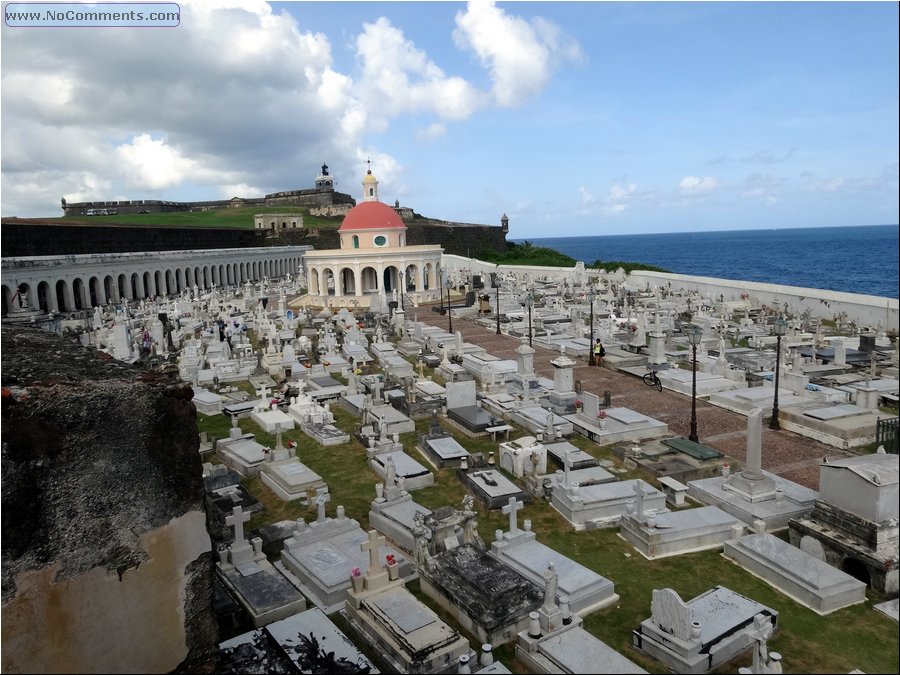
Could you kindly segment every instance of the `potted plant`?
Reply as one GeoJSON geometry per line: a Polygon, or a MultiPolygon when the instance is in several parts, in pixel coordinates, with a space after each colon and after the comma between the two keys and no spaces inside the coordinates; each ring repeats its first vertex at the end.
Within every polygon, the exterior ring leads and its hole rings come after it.
{"type": "Polygon", "coordinates": [[[359,567],[354,567],[351,571],[351,582],[353,587],[353,591],[357,593],[361,592],[363,589],[363,577],[361,571],[359,567]]]}
{"type": "Polygon", "coordinates": [[[386,557],[386,564],[389,577],[390,580],[396,580],[399,576],[399,565],[394,555],[389,553],[386,557]]]}
{"type": "Polygon", "coordinates": [[[601,430],[606,428],[606,423],[608,415],[605,410],[599,410],[597,414],[597,425],[601,430]]]}

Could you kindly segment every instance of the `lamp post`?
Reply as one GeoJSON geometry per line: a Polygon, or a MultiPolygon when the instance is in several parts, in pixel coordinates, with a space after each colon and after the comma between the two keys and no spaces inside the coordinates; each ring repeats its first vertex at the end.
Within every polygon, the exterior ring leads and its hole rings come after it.
{"type": "Polygon", "coordinates": [[[452,325],[451,300],[450,295],[450,283],[448,279],[447,288],[447,311],[449,326],[449,331],[452,335],[453,330],[452,325]]]}
{"type": "Polygon", "coordinates": [[[696,405],[696,378],[697,362],[696,358],[697,348],[701,341],[702,335],[702,330],[699,326],[693,325],[687,330],[687,337],[692,349],[692,395],[691,416],[689,440],[695,442],[699,442],[697,430],[696,405]]]}
{"type": "Polygon", "coordinates": [[[592,284],[587,293],[590,305],[590,334],[589,347],[588,366],[595,366],[594,353],[594,320],[593,316],[594,300],[596,296],[596,291],[592,284]]]}
{"type": "Polygon", "coordinates": [[[494,283],[496,290],[496,334],[501,336],[500,321],[500,307],[499,302],[500,282],[499,273],[495,273],[494,278],[494,283]]]}
{"type": "Polygon", "coordinates": [[[778,414],[778,394],[779,384],[780,356],[781,338],[785,335],[787,327],[787,323],[780,315],[775,321],[773,325],[773,330],[776,337],[776,359],[774,381],[774,396],[773,409],[769,427],[774,430],[780,430],[780,424],[778,414]]]}
{"type": "Polygon", "coordinates": [[[529,347],[532,347],[532,317],[533,295],[530,290],[525,297],[524,303],[528,311],[528,339],[529,347]]]}
{"type": "Polygon", "coordinates": [[[444,292],[445,274],[443,269],[440,274],[441,283],[440,284],[440,294],[441,310],[442,314],[444,310],[444,292]]]}

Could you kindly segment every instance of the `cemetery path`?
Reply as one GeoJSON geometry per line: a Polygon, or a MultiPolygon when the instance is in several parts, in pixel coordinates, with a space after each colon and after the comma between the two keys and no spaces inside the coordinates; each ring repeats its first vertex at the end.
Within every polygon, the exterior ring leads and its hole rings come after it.
{"type": "MultiPolygon", "coordinates": [[[[605,391],[610,391],[613,405],[629,408],[667,423],[672,434],[688,437],[690,429],[690,397],[667,390],[660,392],[645,385],[639,377],[604,367],[590,367],[583,356],[574,370],[574,379],[585,390],[602,396],[605,391]]],[[[775,431],[763,426],[763,469],[818,491],[819,463],[824,456],[850,456],[837,449],[784,430],[775,431]]],[[[700,442],[742,462],[746,456],[746,417],[697,399],[697,428],[700,442]]],[[[517,360],[515,350],[521,343],[518,338],[496,333],[496,329],[489,329],[470,320],[453,316],[453,330],[461,333],[465,341],[474,344],[503,359],[517,360]]],[[[538,375],[552,379],[553,367],[550,362],[560,354],[535,345],[534,368],[538,375]]],[[[424,323],[449,330],[448,319],[422,306],[417,318],[424,323]]]]}

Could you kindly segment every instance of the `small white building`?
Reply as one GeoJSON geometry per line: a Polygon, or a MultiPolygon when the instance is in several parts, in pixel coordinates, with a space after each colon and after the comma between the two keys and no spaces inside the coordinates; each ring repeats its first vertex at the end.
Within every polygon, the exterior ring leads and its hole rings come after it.
{"type": "Polygon", "coordinates": [[[267,214],[258,214],[254,215],[254,225],[256,230],[270,230],[276,233],[282,230],[291,229],[301,229],[304,227],[302,214],[294,213],[285,214],[283,213],[269,213],[267,214]]]}
{"type": "Polygon", "coordinates": [[[443,248],[435,245],[406,246],[407,227],[394,209],[378,200],[378,181],[369,169],[362,182],[364,199],[348,212],[339,229],[340,249],[308,251],[304,261],[308,282],[308,294],[295,301],[296,306],[386,310],[390,300],[400,301],[403,293],[412,304],[440,300],[440,264],[443,248]]]}

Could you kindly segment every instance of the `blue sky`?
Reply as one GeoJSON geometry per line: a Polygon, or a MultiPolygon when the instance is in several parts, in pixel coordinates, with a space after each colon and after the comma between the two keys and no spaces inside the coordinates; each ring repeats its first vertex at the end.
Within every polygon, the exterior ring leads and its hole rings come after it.
{"type": "Polygon", "coordinates": [[[496,223],[508,213],[512,238],[898,223],[898,3],[889,2],[697,2],[472,2],[232,2],[183,3],[182,25],[176,29],[2,29],[2,214],[24,216],[59,215],[59,199],[220,199],[310,186],[321,162],[328,162],[341,190],[358,197],[366,158],[372,158],[383,201],[410,206],[423,215],[462,222],[496,223]]]}

